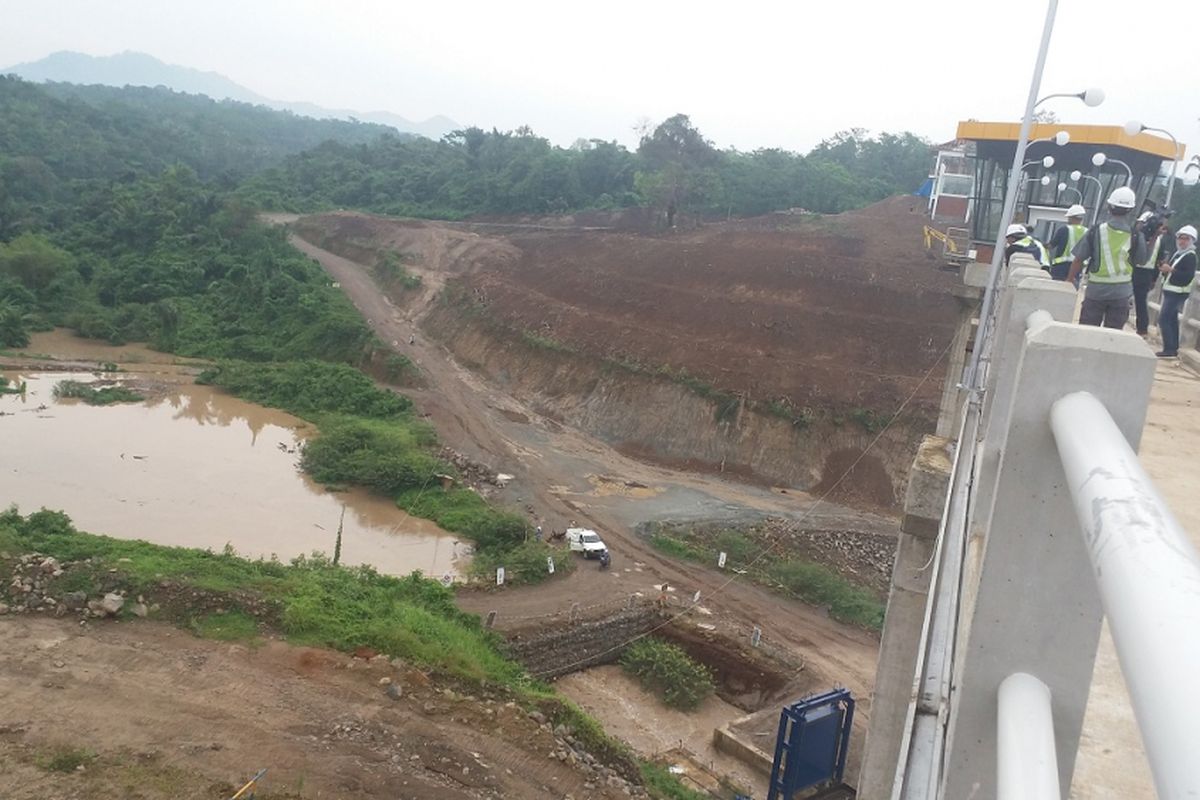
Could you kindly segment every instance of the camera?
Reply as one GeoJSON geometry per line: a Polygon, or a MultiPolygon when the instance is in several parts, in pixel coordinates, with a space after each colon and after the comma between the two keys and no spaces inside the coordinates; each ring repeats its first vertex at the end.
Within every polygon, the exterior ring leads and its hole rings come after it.
{"type": "Polygon", "coordinates": [[[1153,237],[1174,213],[1172,209],[1161,207],[1163,208],[1151,209],[1151,215],[1142,224],[1141,231],[1148,240],[1153,237]]]}

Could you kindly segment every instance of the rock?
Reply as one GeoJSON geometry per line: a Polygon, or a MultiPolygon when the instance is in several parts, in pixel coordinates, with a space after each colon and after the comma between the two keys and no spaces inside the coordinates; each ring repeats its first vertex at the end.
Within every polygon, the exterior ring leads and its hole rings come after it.
{"type": "Polygon", "coordinates": [[[378,684],[382,686],[387,686],[392,683],[392,679],[386,676],[379,679],[378,684]]]}
{"type": "Polygon", "coordinates": [[[544,714],[539,711],[535,710],[528,713],[529,718],[539,725],[546,724],[547,720],[544,714]]]}
{"type": "Polygon", "coordinates": [[[7,614],[10,610],[8,605],[4,603],[0,603],[0,615],[7,614]]]}
{"type": "Polygon", "coordinates": [[[84,608],[87,604],[87,593],[80,591],[66,593],[62,599],[64,605],[70,610],[78,610],[84,608]]]}
{"type": "Polygon", "coordinates": [[[131,613],[138,617],[143,618],[147,616],[149,612],[149,610],[145,604],[141,602],[139,602],[132,605],[130,609],[131,613]]]}
{"type": "Polygon", "coordinates": [[[124,604],[124,598],[117,594],[109,592],[100,600],[93,600],[88,602],[88,608],[94,616],[114,616],[120,611],[124,604]]]}
{"type": "Polygon", "coordinates": [[[403,695],[403,689],[398,685],[393,683],[389,683],[385,690],[386,695],[393,700],[399,700],[403,695]]]}

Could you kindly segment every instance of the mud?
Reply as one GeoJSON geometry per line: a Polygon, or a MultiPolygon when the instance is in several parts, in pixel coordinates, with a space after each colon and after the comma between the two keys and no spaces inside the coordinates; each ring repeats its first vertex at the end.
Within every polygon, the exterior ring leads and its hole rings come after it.
{"type": "MultiPolygon", "coordinates": [[[[390,502],[360,490],[334,494],[313,483],[297,469],[300,447],[312,430],[305,421],[280,411],[256,406],[207,387],[185,383],[186,376],[158,383],[162,392],[145,403],[93,407],[74,400],[58,401],[52,395],[53,386],[64,378],[81,379],[80,373],[4,373],[7,378],[28,384],[25,395],[0,395],[0,438],[8,454],[0,505],[16,504],[26,513],[43,507],[63,510],[84,530],[157,543],[220,550],[228,544],[244,556],[288,559],[317,551],[332,554],[342,508],[346,509],[342,550],[344,564],[369,564],[388,574],[406,574],[414,570],[437,577],[457,573],[461,548],[456,538],[425,519],[411,517],[390,502]]],[[[98,350],[81,346],[74,352],[96,357],[98,350]]],[[[118,373],[124,379],[140,380],[136,373],[118,373]]]]}

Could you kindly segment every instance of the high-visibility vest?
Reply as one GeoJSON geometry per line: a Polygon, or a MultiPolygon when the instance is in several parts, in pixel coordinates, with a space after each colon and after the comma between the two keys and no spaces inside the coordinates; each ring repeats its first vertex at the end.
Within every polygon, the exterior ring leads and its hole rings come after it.
{"type": "Polygon", "coordinates": [[[1046,248],[1041,242],[1030,236],[1028,235],[1014,243],[1016,247],[1022,248],[1032,256],[1033,254],[1043,268],[1049,268],[1050,264],[1046,248]],[[1030,252],[1031,248],[1033,252],[1030,252]]]}
{"type": "MultiPolygon", "coordinates": [[[[1195,282],[1195,273],[1192,279],[1186,286],[1179,286],[1171,284],[1169,278],[1163,283],[1163,290],[1183,294],[1189,293],[1195,282]]],[[[1192,253],[1197,252],[1193,249],[1189,250],[1181,250],[1176,252],[1170,264],[1173,269],[1183,257],[1188,253],[1192,253]]]]}
{"type": "Polygon", "coordinates": [[[1093,254],[1092,264],[1097,268],[1089,274],[1089,283],[1112,284],[1127,283],[1131,281],[1133,268],[1129,258],[1132,241],[1132,233],[1114,228],[1107,222],[1100,225],[1098,231],[1098,253],[1093,254]]]}
{"type": "Polygon", "coordinates": [[[1163,240],[1163,236],[1156,236],[1154,242],[1154,244],[1148,257],[1147,261],[1142,264],[1136,265],[1138,268],[1149,269],[1157,269],[1157,262],[1163,240]]]}
{"type": "Polygon", "coordinates": [[[1076,245],[1083,239],[1087,232],[1087,227],[1083,225],[1073,224],[1067,224],[1068,236],[1066,247],[1055,263],[1070,263],[1073,259],[1072,253],[1076,245]]]}

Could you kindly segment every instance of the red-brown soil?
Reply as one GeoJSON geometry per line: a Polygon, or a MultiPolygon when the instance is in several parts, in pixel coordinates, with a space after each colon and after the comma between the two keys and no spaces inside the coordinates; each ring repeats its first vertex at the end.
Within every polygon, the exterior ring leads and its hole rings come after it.
{"type": "MultiPolygon", "coordinates": [[[[923,206],[907,197],[895,197],[859,211],[830,217],[778,215],[706,226],[687,232],[647,234],[502,223],[445,225],[340,214],[306,219],[306,239],[317,229],[324,246],[362,262],[381,246],[405,247],[405,238],[417,240],[421,228],[437,227],[462,240],[453,259],[460,298],[493,322],[535,335],[588,355],[652,370],[667,366],[674,374],[683,371],[718,390],[760,401],[782,400],[796,409],[865,409],[890,415],[935,365],[953,334],[959,308],[950,291],[956,280],[928,259],[922,245],[923,206]]],[[[927,418],[934,412],[941,383],[940,365],[914,398],[915,410],[927,418]]]]}

